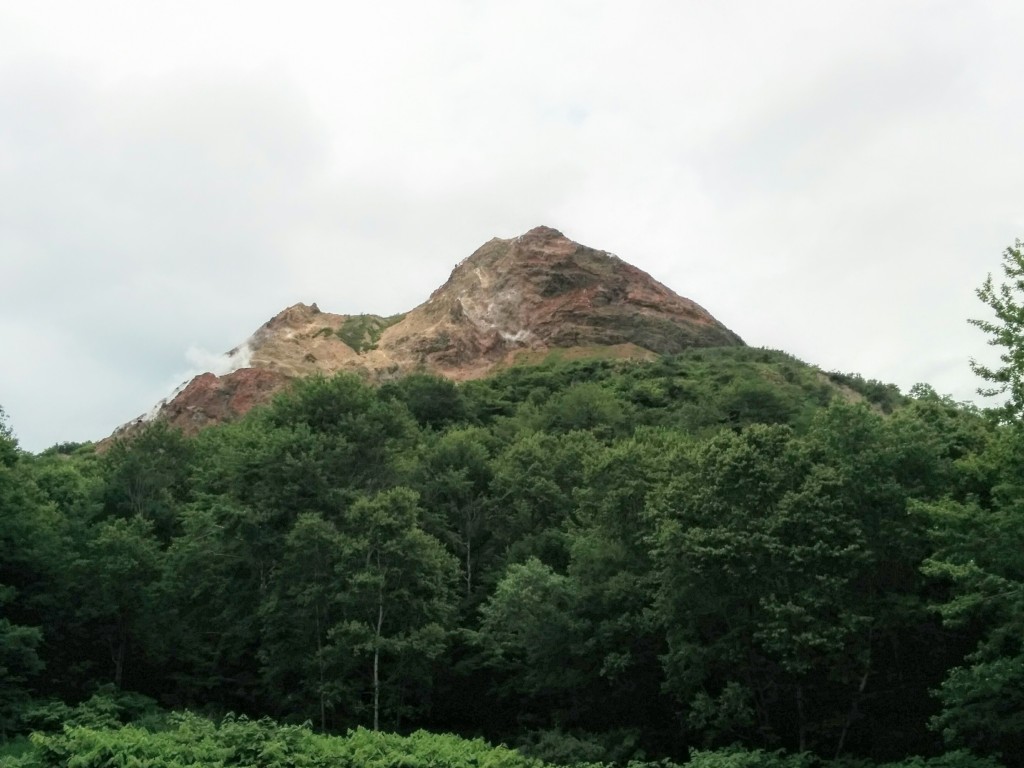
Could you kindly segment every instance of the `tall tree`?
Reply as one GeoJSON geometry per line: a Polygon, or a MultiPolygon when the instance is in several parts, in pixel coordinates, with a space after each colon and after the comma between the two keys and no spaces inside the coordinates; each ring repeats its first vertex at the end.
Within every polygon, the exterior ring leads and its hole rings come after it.
{"type": "Polygon", "coordinates": [[[650,730],[665,730],[670,724],[659,657],[666,652],[663,626],[655,607],[661,575],[652,554],[661,520],[659,506],[650,504],[674,476],[685,473],[690,443],[680,432],[658,428],[640,428],[630,437],[585,458],[585,474],[574,494],[577,510],[568,528],[571,535],[571,560],[568,571],[577,589],[579,614],[590,625],[589,653],[593,659],[593,677],[589,682],[589,718],[602,721],[606,728],[623,722],[650,730]]]}
{"type": "Polygon", "coordinates": [[[141,656],[145,646],[144,639],[156,626],[152,616],[153,594],[160,572],[160,550],[150,521],[137,516],[130,519],[115,518],[99,522],[91,531],[80,559],[74,565],[75,575],[82,586],[80,614],[95,628],[97,638],[109,653],[109,680],[119,689],[125,684],[132,650],[138,651],[136,658],[141,656]]]}
{"type": "MultiPolygon", "coordinates": [[[[396,452],[409,445],[416,435],[415,424],[403,404],[380,394],[354,375],[340,374],[330,378],[313,377],[299,382],[290,390],[277,398],[265,415],[270,427],[294,431],[294,440],[282,440],[273,458],[283,463],[291,463],[303,472],[303,477],[321,487],[343,490],[341,501],[345,504],[355,491],[373,492],[394,484],[397,478],[393,461],[396,452]]],[[[325,510],[324,499],[302,494],[298,498],[309,498],[306,510],[329,511],[338,498],[329,499],[325,510]]]]}
{"type": "Polygon", "coordinates": [[[178,510],[187,493],[191,444],[180,432],[160,420],[149,425],[138,435],[117,440],[102,458],[105,478],[105,504],[108,514],[128,519],[138,516],[150,521],[158,537],[166,543],[176,532],[178,510]]]}
{"type": "Polygon", "coordinates": [[[991,385],[978,389],[979,393],[985,396],[1007,395],[1006,403],[997,408],[1005,418],[1019,420],[1024,413],[1024,243],[1018,238],[1014,245],[1005,249],[1001,266],[1004,281],[996,285],[990,273],[976,294],[994,312],[995,320],[973,319],[968,321],[989,335],[988,344],[1003,348],[999,355],[1000,365],[993,367],[971,359],[971,369],[991,385]]]}
{"type": "MultiPolygon", "coordinates": [[[[30,692],[28,687],[29,679],[45,666],[37,653],[42,640],[40,628],[15,625],[6,616],[0,615],[0,742],[5,740],[10,729],[17,724],[19,712],[29,698],[30,692]]],[[[13,588],[0,586],[0,612],[15,596],[13,588]]]]}
{"type": "Polygon", "coordinates": [[[971,497],[964,501],[948,499],[916,507],[929,523],[935,552],[924,564],[924,572],[950,587],[949,597],[938,606],[947,625],[970,632],[978,641],[961,663],[950,669],[937,694],[943,709],[931,722],[950,744],[1000,756],[1010,766],[1024,765],[1024,565],[1021,556],[1024,545],[1024,433],[1015,425],[1004,429],[983,458],[996,466],[997,473],[988,502],[971,497]]]}
{"type": "Polygon", "coordinates": [[[692,471],[684,473],[664,500],[666,507],[658,554],[663,569],[660,603],[668,631],[669,650],[665,657],[667,687],[688,707],[687,725],[711,743],[756,735],[770,743],[776,738],[798,750],[842,748],[844,704],[835,689],[857,690],[868,673],[871,617],[859,595],[858,577],[870,562],[865,533],[840,472],[833,467],[815,463],[788,427],[755,425],[738,434],[722,433],[695,450],[692,471]]]}
{"type": "Polygon", "coordinates": [[[403,716],[415,712],[425,704],[422,694],[429,687],[431,662],[443,652],[455,607],[455,586],[459,566],[440,541],[421,529],[422,514],[416,493],[402,486],[357,500],[343,515],[344,548],[342,565],[346,588],[338,597],[342,618],[330,634],[337,651],[365,659],[369,680],[369,705],[373,730],[378,730],[384,717],[394,728],[399,726],[403,716]]]}
{"type": "Polygon", "coordinates": [[[485,549],[491,534],[486,518],[488,490],[492,474],[488,444],[492,442],[487,431],[475,426],[451,430],[426,443],[416,474],[422,501],[438,537],[447,543],[461,562],[465,598],[470,601],[479,582],[480,563],[487,553],[485,549]]]}
{"type": "Polygon", "coordinates": [[[228,710],[253,711],[257,702],[256,656],[260,632],[259,607],[275,568],[268,552],[280,548],[280,540],[258,515],[227,497],[205,498],[186,507],[181,514],[180,531],[163,556],[157,594],[154,648],[167,663],[176,704],[187,706],[218,705],[228,710]]]}
{"type": "Polygon", "coordinates": [[[32,561],[25,562],[25,549],[31,550],[35,531],[33,511],[33,496],[17,466],[21,458],[17,443],[9,426],[4,411],[0,407],[0,740],[5,739],[9,729],[16,721],[19,707],[28,696],[27,679],[43,667],[37,651],[42,639],[40,630],[36,627],[19,625],[10,620],[7,607],[14,599],[16,591],[9,581],[23,578],[28,574],[18,572],[32,561]]]}
{"type": "MultiPolygon", "coordinates": [[[[586,467],[590,458],[602,451],[602,446],[590,431],[574,431],[563,435],[554,435],[541,432],[529,432],[521,435],[493,460],[494,475],[491,485],[490,531],[494,539],[494,550],[504,554],[505,565],[535,557],[560,571],[568,566],[570,544],[569,525],[576,511],[574,492],[585,484],[586,467]]],[[[503,575],[504,569],[500,567],[490,581],[491,585],[503,575]]]]}
{"type": "Polygon", "coordinates": [[[566,576],[558,574],[534,557],[525,562],[510,565],[494,592],[481,608],[481,627],[478,638],[483,654],[482,663],[499,674],[498,695],[514,701],[520,721],[533,724],[563,726],[578,725],[580,696],[590,676],[586,639],[589,634],[586,624],[580,620],[574,583],[566,576]]]}
{"type": "Polygon", "coordinates": [[[329,636],[339,618],[338,597],[345,589],[345,573],[343,568],[344,540],[336,526],[314,513],[304,513],[299,516],[284,542],[283,556],[273,575],[273,582],[260,607],[263,628],[260,653],[263,679],[268,700],[277,702],[282,712],[301,717],[314,716],[322,730],[327,730],[330,714],[344,701],[347,680],[343,679],[347,670],[339,667],[337,655],[332,652],[329,636]]]}
{"type": "Polygon", "coordinates": [[[973,630],[979,642],[960,664],[950,670],[937,694],[943,708],[931,723],[952,744],[965,744],[986,752],[1000,755],[1010,765],[1024,765],[1024,648],[1024,571],[1021,554],[1024,544],[1024,417],[1024,243],[1019,239],[1004,251],[1001,268],[1004,280],[997,285],[990,274],[976,294],[994,312],[994,320],[969,320],[989,335],[988,344],[1001,348],[999,366],[991,367],[972,360],[971,369],[991,385],[978,391],[985,396],[1006,396],[1005,403],[995,409],[1003,421],[995,439],[974,457],[960,459],[974,482],[968,492],[916,508],[928,522],[935,551],[923,566],[925,573],[950,585],[950,597],[938,606],[947,625],[973,630]]]}
{"type": "Polygon", "coordinates": [[[41,627],[47,620],[46,609],[50,606],[49,597],[54,591],[53,577],[60,555],[57,536],[61,521],[54,507],[47,503],[33,481],[30,465],[31,457],[21,451],[3,411],[0,407],[0,739],[5,738],[7,732],[17,721],[20,708],[30,696],[32,679],[45,666],[41,654],[44,638],[41,627]]]}

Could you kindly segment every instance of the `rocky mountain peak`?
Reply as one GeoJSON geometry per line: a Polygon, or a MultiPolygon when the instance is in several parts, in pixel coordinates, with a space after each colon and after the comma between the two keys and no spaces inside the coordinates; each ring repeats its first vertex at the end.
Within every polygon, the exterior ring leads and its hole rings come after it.
{"type": "Polygon", "coordinates": [[[540,225],[513,239],[492,239],[456,265],[447,281],[410,312],[392,316],[331,314],[314,304],[297,303],[278,313],[231,353],[240,369],[219,378],[210,373],[196,378],[162,405],[155,413],[188,431],[233,417],[266,400],[289,381],[301,376],[353,371],[378,382],[421,370],[459,380],[481,377],[500,366],[542,359],[554,349],[573,356],[599,355],[647,359],[692,347],[742,345],[742,340],[694,302],[679,295],[615,255],[573,242],[556,229],[540,225]]]}
{"type": "Polygon", "coordinates": [[[564,235],[557,229],[544,225],[540,225],[531,229],[516,239],[520,241],[532,238],[566,239],[564,235]]]}
{"type": "Polygon", "coordinates": [[[297,303],[279,312],[264,325],[265,328],[277,328],[285,326],[295,326],[306,323],[322,313],[316,303],[309,304],[297,303]]]}

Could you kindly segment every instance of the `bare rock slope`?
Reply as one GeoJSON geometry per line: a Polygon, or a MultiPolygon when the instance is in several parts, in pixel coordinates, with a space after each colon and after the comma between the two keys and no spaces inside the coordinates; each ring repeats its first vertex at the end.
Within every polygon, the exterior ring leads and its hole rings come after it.
{"type": "Polygon", "coordinates": [[[351,370],[377,382],[424,371],[458,380],[482,377],[498,367],[539,359],[556,348],[577,354],[612,354],[622,357],[650,358],[694,347],[742,345],[742,340],[696,303],[678,295],[642,271],[611,254],[577,244],[550,227],[538,227],[514,239],[493,239],[457,265],[449,278],[425,303],[400,316],[340,315],[321,311],[316,304],[290,306],[263,325],[244,345],[232,351],[245,366],[223,376],[199,375],[158,407],[152,415],[192,433],[208,424],[229,420],[266,401],[293,378],[351,370]]]}

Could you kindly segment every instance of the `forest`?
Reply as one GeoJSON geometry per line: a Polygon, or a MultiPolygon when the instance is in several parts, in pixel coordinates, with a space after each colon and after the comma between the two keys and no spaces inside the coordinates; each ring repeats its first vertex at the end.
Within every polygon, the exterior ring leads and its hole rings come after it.
{"type": "Polygon", "coordinates": [[[989,411],[954,401],[921,384],[909,392],[850,374],[826,374],[782,352],[748,348],[697,349],[653,362],[551,359],[462,384],[419,374],[373,388],[354,376],[308,379],[240,420],[187,437],[158,423],[99,452],[93,444],[59,444],[35,456],[19,449],[13,425],[0,420],[0,765],[454,765],[521,766],[601,764],[725,766],[1024,766],[1024,435],[1020,428],[1020,385],[1020,245],[1006,254],[1007,285],[987,284],[978,292],[997,320],[975,322],[1006,350],[1003,368],[975,370],[1010,400],[989,411]]]}

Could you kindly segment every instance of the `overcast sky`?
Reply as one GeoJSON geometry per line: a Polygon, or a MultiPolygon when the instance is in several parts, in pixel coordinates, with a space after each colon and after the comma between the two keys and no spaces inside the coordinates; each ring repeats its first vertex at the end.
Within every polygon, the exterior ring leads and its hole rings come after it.
{"type": "Polygon", "coordinates": [[[0,1],[0,403],[23,447],[36,452],[56,442],[98,439],[140,413],[291,303],[316,301],[325,312],[389,314],[414,307],[447,278],[453,266],[491,237],[512,237],[543,223],[579,242],[615,253],[709,310],[752,345],[782,349],[824,369],[856,372],[907,388],[920,380],[963,400],[978,386],[967,360],[991,355],[982,333],[964,321],[986,313],[973,292],[1024,228],[1024,2],[1005,2],[783,2],[438,0],[408,2],[0,1]]]}

